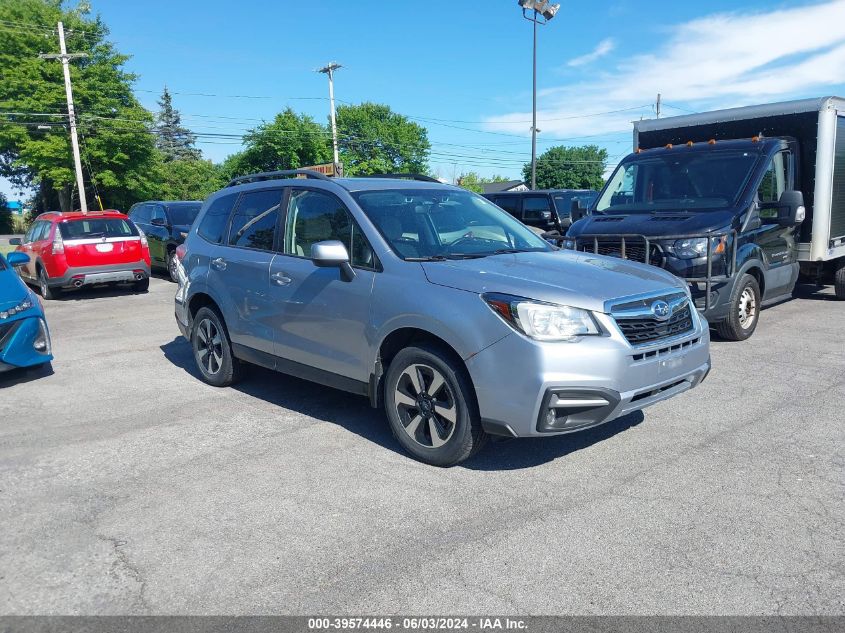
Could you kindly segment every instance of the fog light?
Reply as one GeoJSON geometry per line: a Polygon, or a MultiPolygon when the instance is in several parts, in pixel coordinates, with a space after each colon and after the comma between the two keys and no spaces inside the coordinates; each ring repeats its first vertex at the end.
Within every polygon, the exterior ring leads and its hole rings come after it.
{"type": "Polygon", "coordinates": [[[39,331],[33,342],[34,349],[40,353],[47,355],[51,354],[51,342],[49,333],[45,322],[43,319],[39,319],[39,331]]]}

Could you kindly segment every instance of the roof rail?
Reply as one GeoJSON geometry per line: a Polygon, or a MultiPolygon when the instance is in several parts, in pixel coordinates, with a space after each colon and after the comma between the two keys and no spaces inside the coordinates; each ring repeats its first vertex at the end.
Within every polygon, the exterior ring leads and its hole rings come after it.
{"type": "Polygon", "coordinates": [[[312,170],[304,169],[287,170],[264,172],[251,174],[234,178],[228,183],[227,187],[230,187],[250,182],[278,179],[294,176],[306,176],[304,177],[325,180],[331,180],[328,176],[312,170]]]}
{"type": "Polygon", "coordinates": [[[365,176],[361,176],[359,177],[372,178],[381,178],[400,179],[404,179],[427,182],[433,182],[441,184],[440,181],[435,178],[423,174],[405,173],[387,173],[383,174],[373,174],[365,176]]]}

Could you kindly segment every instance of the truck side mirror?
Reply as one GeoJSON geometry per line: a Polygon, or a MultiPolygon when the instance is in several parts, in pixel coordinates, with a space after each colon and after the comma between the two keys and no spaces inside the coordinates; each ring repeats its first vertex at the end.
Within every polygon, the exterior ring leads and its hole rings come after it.
{"type": "Polygon", "coordinates": [[[803,193],[801,191],[787,190],[781,194],[778,204],[778,223],[782,226],[789,227],[801,224],[805,218],[806,212],[804,205],[803,193]]]}
{"type": "Polygon", "coordinates": [[[588,211],[583,202],[580,198],[576,198],[572,200],[570,215],[570,219],[572,224],[585,217],[588,215],[588,211]]]}

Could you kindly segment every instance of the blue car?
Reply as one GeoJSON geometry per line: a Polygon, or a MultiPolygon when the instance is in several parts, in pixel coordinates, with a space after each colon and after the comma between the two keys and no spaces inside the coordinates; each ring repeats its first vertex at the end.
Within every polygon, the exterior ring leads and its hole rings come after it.
{"type": "Polygon", "coordinates": [[[0,373],[13,369],[39,366],[50,362],[53,358],[51,351],[51,340],[42,306],[37,295],[24,284],[14,268],[25,264],[30,260],[26,253],[12,252],[5,257],[0,253],[0,373]]]}

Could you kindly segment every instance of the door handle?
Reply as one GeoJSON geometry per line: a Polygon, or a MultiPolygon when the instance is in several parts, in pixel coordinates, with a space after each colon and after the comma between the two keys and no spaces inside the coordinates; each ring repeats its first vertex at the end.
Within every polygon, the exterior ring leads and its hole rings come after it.
{"type": "Polygon", "coordinates": [[[219,271],[223,271],[227,268],[226,260],[221,257],[219,257],[211,260],[210,265],[215,269],[219,271]]]}
{"type": "Polygon", "coordinates": [[[285,273],[278,272],[271,275],[271,280],[273,284],[280,286],[284,286],[288,285],[292,282],[291,278],[286,276],[285,273]]]}

